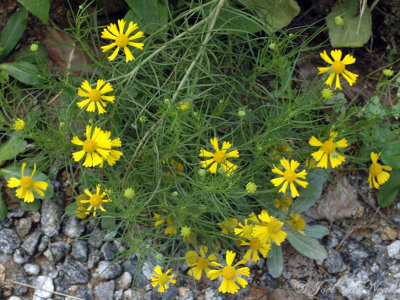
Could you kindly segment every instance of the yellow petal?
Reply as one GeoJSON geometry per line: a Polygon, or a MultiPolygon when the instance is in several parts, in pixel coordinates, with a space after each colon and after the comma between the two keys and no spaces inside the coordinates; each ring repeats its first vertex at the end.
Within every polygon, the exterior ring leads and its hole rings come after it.
{"type": "Polygon", "coordinates": [[[20,180],[16,179],[18,178],[12,177],[8,182],[7,186],[11,188],[14,188],[20,186],[20,180]]]}
{"type": "Polygon", "coordinates": [[[214,154],[210,152],[203,149],[201,149],[200,152],[199,156],[202,157],[213,157],[214,155],[214,154]]]}
{"type": "Polygon", "coordinates": [[[135,59],[128,47],[124,47],[124,51],[126,56],[126,62],[127,62],[131,61],[135,59]]]}
{"type": "Polygon", "coordinates": [[[330,64],[333,64],[333,62],[326,52],[325,50],[321,53],[320,54],[321,58],[326,62],[330,64]]]}
{"type": "Polygon", "coordinates": [[[338,49],[339,50],[333,50],[331,51],[331,55],[335,61],[340,61],[342,56],[342,51],[338,49]]]}
{"type": "Polygon", "coordinates": [[[215,137],[211,139],[210,138],[210,142],[213,147],[216,151],[219,151],[218,140],[218,139],[219,138],[215,137]]]}
{"type": "Polygon", "coordinates": [[[356,60],[352,55],[348,54],[343,58],[342,62],[344,62],[342,63],[346,65],[353,64],[356,60]]]}
{"type": "Polygon", "coordinates": [[[317,137],[312,136],[309,141],[309,144],[312,146],[321,146],[324,144],[316,138],[317,137]]]}

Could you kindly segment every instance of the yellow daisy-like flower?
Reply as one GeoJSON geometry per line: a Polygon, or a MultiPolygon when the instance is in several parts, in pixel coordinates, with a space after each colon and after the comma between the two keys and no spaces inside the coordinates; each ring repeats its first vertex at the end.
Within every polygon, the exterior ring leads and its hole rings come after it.
{"type": "Polygon", "coordinates": [[[254,224],[248,224],[249,219],[245,219],[244,222],[244,224],[240,223],[237,225],[240,225],[236,228],[234,230],[235,235],[238,235],[244,238],[250,239],[252,236],[254,224]]]}
{"type": "Polygon", "coordinates": [[[377,154],[373,152],[372,151],[370,155],[371,157],[372,163],[370,166],[369,176],[368,179],[370,188],[374,188],[379,189],[381,185],[388,181],[390,177],[389,173],[384,171],[390,171],[393,169],[389,166],[382,165],[378,163],[378,159],[381,154],[381,153],[377,154]]]}
{"type": "Polygon", "coordinates": [[[115,96],[105,96],[104,94],[114,91],[110,83],[105,83],[107,82],[101,79],[97,81],[97,85],[95,89],[91,88],[87,80],[84,81],[81,86],[78,90],[78,95],[87,98],[77,103],[77,104],[80,109],[84,109],[87,106],[86,110],[89,112],[95,112],[97,106],[98,114],[102,114],[106,112],[104,108],[107,103],[106,101],[113,103],[115,99],[115,96]]]}
{"type": "Polygon", "coordinates": [[[218,225],[219,225],[222,231],[222,233],[227,234],[230,232],[233,232],[235,227],[237,227],[238,221],[237,219],[233,218],[227,218],[229,219],[217,224],[218,225]]]}
{"type": "Polygon", "coordinates": [[[298,178],[302,179],[306,179],[307,172],[304,170],[299,173],[294,172],[299,167],[300,163],[294,160],[289,161],[285,158],[280,160],[281,165],[284,167],[285,171],[282,171],[274,165],[273,166],[272,172],[283,176],[281,177],[275,178],[270,181],[276,186],[283,184],[279,192],[286,194],[289,183],[290,185],[290,191],[293,198],[300,196],[294,183],[295,182],[302,187],[306,189],[308,182],[300,180],[298,178]]]}
{"type": "Polygon", "coordinates": [[[161,217],[161,215],[157,213],[153,213],[153,218],[158,219],[160,219],[154,223],[154,226],[157,227],[161,225],[165,222],[166,222],[168,226],[167,227],[164,232],[164,234],[168,234],[166,235],[173,234],[173,235],[177,234],[177,229],[174,223],[175,223],[173,218],[170,216],[166,218],[167,219],[161,217]]]}
{"type": "Polygon", "coordinates": [[[237,283],[243,288],[247,286],[248,282],[241,277],[237,276],[238,275],[249,277],[250,273],[250,269],[247,267],[243,267],[236,270],[237,265],[246,264],[246,260],[242,260],[237,263],[233,266],[232,266],[236,253],[228,250],[226,253],[226,265],[224,268],[220,263],[215,262],[210,263],[214,266],[223,267],[221,270],[209,270],[209,276],[212,281],[221,276],[224,277],[222,282],[219,288],[219,292],[225,293],[229,293],[233,294],[237,293],[240,288],[236,283],[237,283]]]}
{"type": "Polygon", "coordinates": [[[260,258],[258,252],[260,252],[265,259],[267,255],[270,250],[271,246],[271,244],[266,242],[262,242],[259,238],[255,237],[250,239],[249,240],[248,242],[244,241],[240,242],[242,246],[249,246],[249,250],[247,251],[243,257],[245,259],[249,261],[253,261],[256,262],[260,260],[260,258]]]}
{"type": "Polygon", "coordinates": [[[345,65],[353,64],[356,60],[352,55],[348,54],[341,61],[342,55],[342,50],[332,50],[331,55],[334,60],[333,62],[325,51],[320,54],[321,58],[332,66],[328,67],[318,67],[320,74],[327,72],[331,72],[326,81],[324,82],[331,87],[334,79],[336,75],[336,84],[335,89],[338,88],[341,90],[342,88],[340,84],[340,75],[342,75],[348,82],[351,87],[354,84],[358,76],[358,75],[346,70],[345,65]]]}
{"type": "Polygon", "coordinates": [[[102,199],[107,196],[107,192],[101,192],[101,186],[97,185],[95,194],[91,194],[89,190],[85,188],[84,193],[90,198],[87,200],[81,200],[80,203],[88,203],[90,204],[87,210],[86,214],[89,215],[90,213],[92,208],[94,208],[94,212],[93,215],[95,218],[97,211],[95,211],[99,208],[102,212],[106,211],[102,205],[102,203],[107,203],[113,201],[110,199],[102,199]]]}
{"type": "Polygon", "coordinates": [[[139,49],[143,50],[144,43],[132,42],[139,38],[144,37],[144,32],[140,31],[131,36],[129,36],[133,31],[138,29],[138,25],[130,21],[127,29],[124,34],[124,29],[126,22],[121,18],[118,22],[118,29],[116,24],[112,23],[106,28],[108,29],[103,29],[101,37],[105,39],[115,40],[112,44],[105,46],[101,46],[103,53],[115,47],[117,47],[111,56],[107,57],[111,61],[115,59],[121,47],[123,49],[126,57],[126,63],[135,59],[130,50],[127,46],[132,46],[139,49]]]}
{"type": "Polygon", "coordinates": [[[211,157],[211,158],[201,162],[202,168],[206,168],[211,165],[209,171],[214,174],[216,173],[219,165],[221,165],[225,171],[228,177],[233,173],[237,166],[228,161],[227,158],[238,158],[239,154],[238,150],[227,152],[227,150],[231,148],[232,144],[228,142],[223,141],[222,149],[220,151],[218,144],[218,138],[209,139],[211,144],[215,150],[215,153],[210,152],[203,149],[200,150],[199,157],[211,157]]]}
{"type": "Polygon", "coordinates": [[[36,164],[34,164],[34,168],[31,176],[24,176],[24,170],[27,164],[23,162],[21,172],[22,176],[21,180],[14,177],[10,178],[8,182],[7,186],[11,188],[15,188],[20,186],[20,188],[16,190],[16,196],[21,199],[24,199],[24,202],[30,203],[34,201],[34,196],[33,191],[43,197],[44,195],[43,191],[47,190],[48,183],[41,181],[33,181],[33,177],[36,171],[36,164]]]}
{"type": "Polygon", "coordinates": [[[205,275],[209,278],[210,264],[212,261],[217,261],[217,256],[213,253],[211,253],[207,258],[207,254],[208,250],[207,246],[201,246],[200,249],[200,257],[197,252],[192,250],[187,252],[185,258],[188,265],[191,268],[188,273],[195,278],[195,279],[200,280],[202,275],[202,271],[204,271],[205,275]]]}
{"type": "Polygon", "coordinates": [[[290,215],[291,219],[286,222],[286,223],[290,225],[292,229],[295,229],[300,233],[304,235],[305,234],[302,230],[305,228],[306,224],[304,220],[304,219],[300,218],[303,216],[300,214],[295,214],[291,213],[290,215]]]}
{"type": "Polygon", "coordinates": [[[340,165],[345,161],[345,157],[336,152],[336,148],[344,148],[348,146],[347,142],[348,141],[344,138],[336,142],[335,143],[335,139],[339,133],[335,132],[330,132],[330,137],[328,141],[322,142],[313,136],[310,138],[309,143],[312,146],[319,147],[321,149],[311,154],[314,159],[318,162],[317,167],[328,168],[328,160],[329,160],[331,167],[334,168],[340,165]]]}
{"type": "Polygon", "coordinates": [[[16,119],[13,125],[14,129],[18,131],[21,130],[23,130],[25,126],[25,124],[24,120],[23,120],[19,118],[17,119],[16,119]]]}
{"type": "Polygon", "coordinates": [[[292,204],[293,203],[293,199],[286,195],[285,195],[280,199],[274,199],[274,206],[277,208],[281,207],[282,211],[286,211],[292,204]]]}
{"type": "Polygon", "coordinates": [[[88,125],[86,127],[86,134],[87,140],[83,142],[76,135],[71,141],[72,143],[83,147],[83,149],[79,151],[73,153],[73,157],[75,161],[79,161],[87,154],[85,160],[83,164],[84,167],[93,167],[98,165],[103,166],[103,160],[110,155],[112,142],[108,133],[104,131],[97,127],[96,126],[92,135],[92,126],[88,125]]]}
{"type": "Polygon", "coordinates": [[[169,288],[167,284],[168,282],[175,283],[176,283],[176,279],[174,279],[175,274],[174,276],[173,274],[168,275],[171,271],[171,269],[167,270],[167,272],[163,273],[161,268],[160,266],[156,266],[154,270],[152,275],[155,277],[151,278],[152,284],[151,282],[152,287],[157,287],[155,286],[159,285],[158,292],[162,293],[167,289],[169,288]]]}
{"type": "Polygon", "coordinates": [[[280,246],[282,242],[286,239],[287,233],[281,230],[281,229],[284,224],[283,222],[279,221],[279,219],[269,215],[266,210],[262,210],[262,211],[258,216],[261,221],[261,224],[254,225],[253,236],[259,238],[261,242],[269,242],[269,240],[273,241],[276,245],[280,246]]]}

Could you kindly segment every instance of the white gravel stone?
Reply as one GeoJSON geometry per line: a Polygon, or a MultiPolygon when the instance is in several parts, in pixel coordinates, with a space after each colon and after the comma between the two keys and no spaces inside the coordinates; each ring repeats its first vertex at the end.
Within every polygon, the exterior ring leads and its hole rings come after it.
{"type": "Polygon", "coordinates": [[[36,264],[32,264],[28,263],[29,264],[24,265],[24,269],[27,274],[32,275],[38,275],[40,271],[40,267],[36,264]]]}
{"type": "Polygon", "coordinates": [[[117,285],[118,289],[121,289],[126,290],[130,288],[132,281],[132,275],[128,272],[124,272],[117,281],[117,285]]]}
{"type": "Polygon", "coordinates": [[[39,276],[35,279],[34,284],[37,288],[36,290],[35,288],[34,296],[44,298],[50,298],[52,295],[54,290],[54,286],[53,281],[50,277],[44,276],[39,276]]]}
{"type": "Polygon", "coordinates": [[[392,243],[388,246],[387,247],[387,252],[389,257],[396,259],[400,259],[400,240],[398,240],[392,243]]]}

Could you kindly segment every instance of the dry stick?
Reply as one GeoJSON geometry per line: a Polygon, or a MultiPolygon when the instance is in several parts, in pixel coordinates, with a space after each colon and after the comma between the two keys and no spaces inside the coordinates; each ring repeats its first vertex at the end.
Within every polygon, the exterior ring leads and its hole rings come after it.
{"type": "Polygon", "coordinates": [[[58,292],[45,289],[41,288],[31,285],[16,281],[8,279],[7,278],[7,282],[20,285],[23,286],[35,289],[40,290],[51,293],[58,295],[75,299],[80,300],[86,300],[82,298],[81,298],[66,294],[58,292]]]}
{"type": "Polygon", "coordinates": [[[371,13],[372,11],[378,3],[380,0],[375,0],[373,4],[371,5],[370,9],[371,13]]]}
{"type": "Polygon", "coordinates": [[[360,4],[360,16],[357,29],[356,34],[358,35],[361,24],[361,21],[363,16],[365,12],[365,10],[367,6],[367,0],[359,0],[360,4]]]}

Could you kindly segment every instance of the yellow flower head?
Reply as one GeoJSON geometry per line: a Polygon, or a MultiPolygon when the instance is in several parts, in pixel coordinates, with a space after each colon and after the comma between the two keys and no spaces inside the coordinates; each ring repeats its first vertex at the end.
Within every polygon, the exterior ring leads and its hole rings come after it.
{"type": "Polygon", "coordinates": [[[257,185],[255,183],[251,182],[250,182],[246,185],[246,189],[249,194],[255,193],[257,189],[257,185]]]}
{"type": "Polygon", "coordinates": [[[181,103],[180,103],[177,108],[179,110],[185,110],[189,107],[190,103],[190,101],[185,101],[181,103]]]}
{"type": "Polygon", "coordinates": [[[300,218],[303,216],[300,214],[293,214],[291,213],[290,215],[291,219],[287,221],[287,225],[288,223],[290,225],[292,229],[296,229],[298,232],[304,235],[305,234],[302,230],[305,228],[306,224],[304,220],[304,219],[300,218]]]}
{"type": "Polygon", "coordinates": [[[118,22],[118,29],[116,24],[112,23],[106,28],[108,29],[103,29],[101,37],[105,39],[115,40],[112,44],[105,46],[101,46],[103,53],[115,47],[117,47],[111,56],[107,57],[111,61],[115,59],[121,47],[124,50],[126,58],[126,63],[135,59],[130,50],[127,46],[132,46],[139,49],[143,50],[144,43],[132,42],[139,38],[144,37],[144,32],[140,31],[131,36],[129,36],[133,31],[138,29],[137,24],[130,21],[127,29],[124,34],[124,29],[126,22],[121,18],[118,22]]]}
{"type": "Polygon", "coordinates": [[[212,281],[219,277],[223,275],[223,280],[219,288],[219,292],[225,293],[229,293],[233,294],[237,293],[240,288],[236,283],[237,283],[243,288],[247,286],[248,282],[244,279],[238,275],[249,277],[250,273],[250,269],[248,267],[244,267],[237,269],[236,268],[238,265],[245,264],[247,260],[242,260],[232,266],[236,253],[228,250],[226,253],[226,266],[224,267],[220,264],[216,262],[210,263],[214,266],[223,268],[219,270],[209,270],[209,276],[212,281]]]}
{"type": "Polygon", "coordinates": [[[17,119],[16,119],[13,125],[14,129],[17,130],[23,130],[25,126],[25,122],[21,119],[19,118],[17,119]]]}
{"type": "Polygon", "coordinates": [[[91,88],[87,80],[84,81],[81,86],[78,90],[78,96],[85,97],[85,99],[77,103],[77,104],[80,109],[84,109],[86,107],[87,112],[95,112],[97,106],[98,114],[102,114],[106,112],[104,108],[107,103],[106,101],[113,103],[115,99],[115,96],[105,96],[104,94],[111,92],[113,89],[110,83],[106,83],[105,81],[101,79],[97,81],[97,85],[95,89],[91,88]]]}
{"type": "Polygon", "coordinates": [[[378,159],[381,154],[381,153],[377,154],[373,152],[371,152],[371,157],[372,163],[370,166],[369,176],[368,179],[370,188],[374,188],[379,189],[381,185],[388,181],[390,177],[389,173],[384,171],[390,171],[393,169],[389,166],[382,165],[378,163],[378,159]]]}
{"type": "Polygon", "coordinates": [[[16,190],[16,196],[21,199],[24,199],[24,202],[30,203],[34,201],[34,196],[33,191],[43,197],[44,195],[43,191],[47,190],[48,183],[41,181],[33,181],[33,177],[36,171],[36,164],[34,164],[34,168],[31,176],[24,176],[24,170],[26,166],[26,163],[23,163],[21,172],[22,176],[20,180],[14,177],[10,178],[8,182],[7,186],[11,188],[15,188],[20,186],[20,188],[16,190]]]}
{"type": "Polygon", "coordinates": [[[81,200],[80,202],[84,204],[84,203],[88,203],[90,205],[88,206],[86,214],[89,215],[90,213],[92,208],[94,208],[94,212],[93,215],[95,218],[97,211],[98,207],[101,211],[106,211],[102,205],[102,203],[107,203],[113,201],[110,199],[102,199],[107,196],[107,192],[101,192],[101,186],[97,185],[95,194],[91,194],[89,190],[87,189],[84,190],[85,194],[90,197],[89,198],[88,200],[81,200]]]}
{"type": "Polygon", "coordinates": [[[211,262],[217,260],[217,256],[213,253],[212,253],[207,257],[208,248],[205,246],[201,246],[200,249],[200,257],[197,252],[192,250],[187,252],[185,258],[188,265],[191,268],[188,273],[195,278],[195,279],[200,280],[202,275],[202,271],[204,271],[205,275],[209,278],[209,273],[210,269],[209,267],[211,262]]]}
{"type": "Polygon", "coordinates": [[[161,268],[160,266],[156,266],[154,270],[152,275],[155,277],[151,278],[152,284],[151,282],[152,287],[157,287],[155,286],[159,285],[158,292],[162,293],[167,289],[169,288],[167,284],[168,282],[175,283],[176,283],[176,279],[174,279],[174,274],[168,275],[171,271],[171,269],[167,270],[167,272],[163,273],[161,268]]]}
{"type": "Polygon", "coordinates": [[[222,231],[222,233],[227,234],[229,233],[227,232],[233,232],[235,227],[237,227],[238,221],[237,219],[233,218],[228,218],[228,219],[220,223],[217,223],[220,227],[222,231]]]}
{"type": "Polygon", "coordinates": [[[280,246],[280,245],[286,238],[287,233],[281,230],[284,223],[280,221],[276,218],[268,215],[267,211],[263,210],[258,216],[261,221],[261,223],[254,226],[253,236],[259,238],[261,242],[269,242],[269,240],[273,241],[276,245],[280,246]]]}
{"type": "Polygon", "coordinates": [[[92,135],[92,126],[88,125],[86,127],[86,134],[87,140],[83,142],[76,135],[71,141],[72,143],[77,145],[82,146],[82,150],[73,153],[73,157],[75,161],[80,161],[86,154],[86,158],[83,164],[84,167],[93,167],[98,165],[103,166],[103,160],[110,155],[111,149],[111,141],[108,133],[103,131],[96,126],[92,135]]]}
{"type": "Polygon", "coordinates": [[[166,235],[173,234],[173,235],[177,234],[177,229],[174,223],[175,223],[174,219],[170,216],[166,218],[162,217],[161,216],[161,215],[157,213],[153,213],[153,218],[158,219],[154,224],[155,227],[157,227],[161,225],[165,222],[166,222],[168,226],[167,227],[164,232],[164,234],[168,234],[166,235]]]}
{"type": "Polygon", "coordinates": [[[336,75],[336,84],[335,88],[343,89],[340,84],[340,80],[339,75],[341,75],[348,81],[350,86],[354,84],[358,76],[358,75],[346,70],[345,65],[353,64],[356,60],[352,55],[348,54],[341,61],[342,55],[342,50],[332,50],[331,55],[334,60],[333,62],[329,56],[328,56],[325,50],[320,55],[322,59],[331,65],[330,67],[318,67],[319,71],[319,75],[326,72],[331,72],[327,79],[325,83],[331,87],[334,79],[336,75]]]}
{"type": "Polygon", "coordinates": [[[292,204],[293,203],[293,199],[286,195],[285,195],[280,199],[274,199],[274,204],[276,208],[280,208],[279,207],[283,210],[281,211],[286,211],[292,204]]]}
{"type": "Polygon", "coordinates": [[[237,225],[240,225],[236,228],[234,230],[235,235],[239,235],[241,237],[246,238],[248,239],[252,237],[252,234],[254,225],[250,224],[248,224],[249,219],[245,219],[244,222],[244,224],[240,223],[237,225]]]}
{"type": "Polygon", "coordinates": [[[76,201],[77,204],[76,215],[79,219],[85,219],[87,216],[87,211],[88,205],[84,203],[82,203],[82,200],[88,200],[91,198],[87,195],[85,194],[81,194],[77,196],[76,201]]]}
{"type": "Polygon", "coordinates": [[[300,180],[298,178],[302,179],[306,179],[307,172],[304,170],[299,173],[294,172],[299,167],[300,163],[292,159],[289,164],[289,161],[284,158],[280,160],[281,165],[284,167],[285,171],[282,171],[274,165],[273,166],[272,172],[283,176],[276,178],[272,179],[271,181],[276,187],[283,184],[279,192],[286,194],[289,183],[290,185],[290,191],[293,198],[300,196],[295,185],[295,182],[302,187],[306,189],[308,182],[300,180]]]}
{"type": "Polygon", "coordinates": [[[180,231],[181,235],[186,242],[190,244],[191,243],[193,242],[195,236],[190,227],[186,226],[183,226],[180,231]]]}
{"type": "Polygon", "coordinates": [[[345,157],[336,152],[336,148],[344,148],[348,146],[347,142],[348,141],[344,138],[336,142],[335,143],[335,139],[339,133],[335,132],[331,132],[330,137],[327,141],[323,142],[319,141],[318,139],[313,136],[310,138],[309,143],[312,146],[319,147],[321,149],[311,154],[312,156],[318,163],[317,167],[328,168],[328,160],[329,160],[331,167],[334,168],[340,165],[345,161],[345,157]]]}
{"type": "Polygon", "coordinates": [[[221,165],[225,171],[228,177],[233,173],[237,166],[228,161],[227,158],[238,158],[239,154],[238,150],[234,150],[229,152],[226,151],[231,148],[232,144],[228,142],[223,141],[222,148],[220,151],[218,144],[218,138],[214,137],[213,139],[210,139],[210,142],[213,147],[215,151],[214,153],[201,149],[199,156],[202,157],[209,157],[211,158],[201,162],[202,168],[206,168],[211,165],[209,171],[214,174],[216,173],[219,165],[221,165]]]}
{"type": "Polygon", "coordinates": [[[249,246],[249,250],[247,251],[243,257],[245,259],[249,261],[253,261],[255,262],[259,261],[260,258],[258,252],[260,252],[265,259],[271,247],[271,244],[266,242],[262,242],[259,238],[255,237],[254,238],[250,238],[248,242],[244,241],[240,242],[242,246],[249,246]]]}

